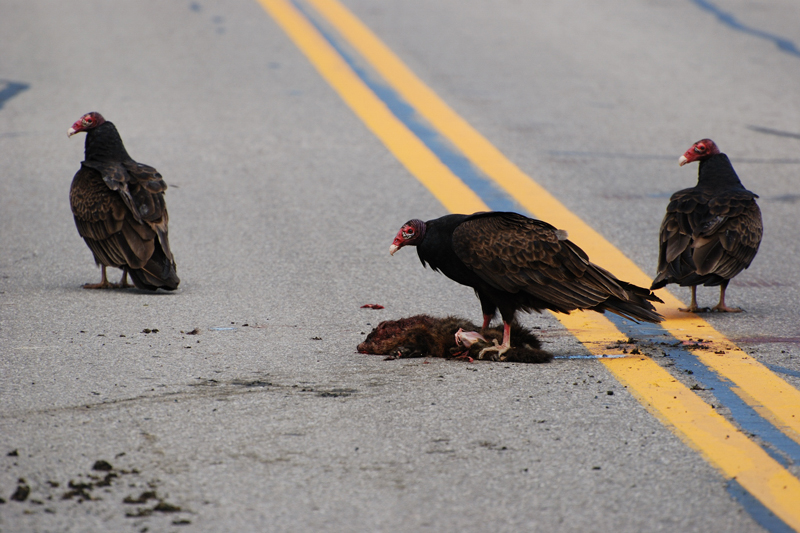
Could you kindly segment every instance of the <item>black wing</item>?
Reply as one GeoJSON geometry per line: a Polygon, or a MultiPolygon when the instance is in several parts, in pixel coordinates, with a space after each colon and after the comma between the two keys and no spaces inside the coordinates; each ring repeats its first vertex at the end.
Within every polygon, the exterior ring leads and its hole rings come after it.
{"type": "Polygon", "coordinates": [[[467,266],[488,284],[497,289],[512,293],[526,292],[547,303],[549,308],[563,312],[579,309],[596,308],[612,297],[624,301],[628,300],[630,296],[626,290],[630,285],[620,281],[607,271],[591,263],[585,253],[573,243],[566,239],[566,235],[549,224],[514,213],[487,213],[468,219],[456,228],[453,234],[453,246],[456,254],[467,266]]]}
{"type": "Polygon", "coordinates": [[[755,201],[756,195],[743,189],[714,192],[693,188],[680,191],[672,196],[661,226],[658,273],[653,283],[654,288],[661,287],[670,282],[689,284],[699,284],[705,281],[716,283],[733,277],[749,266],[756,254],[763,234],[763,226],[760,211],[755,201]]]}
{"type": "Polygon", "coordinates": [[[123,162],[107,162],[85,161],[81,165],[98,170],[107,186],[112,190],[117,191],[137,222],[144,226],[148,226],[158,234],[164,252],[170,261],[174,261],[170,248],[168,238],[168,214],[164,197],[167,186],[160,173],[153,167],[130,160],[123,162]]]}
{"type": "Polygon", "coordinates": [[[176,289],[179,282],[175,269],[175,262],[169,247],[168,234],[168,215],[163,195],[166,185],[154,168],[132,162],[128,163],[107,163],[85,162],[74,178],[70,194],[72,209],[79,232],[92,250],[98,263],[123,268],[127,267],[137,287],[153,290],[158,287],[176,289]]]}

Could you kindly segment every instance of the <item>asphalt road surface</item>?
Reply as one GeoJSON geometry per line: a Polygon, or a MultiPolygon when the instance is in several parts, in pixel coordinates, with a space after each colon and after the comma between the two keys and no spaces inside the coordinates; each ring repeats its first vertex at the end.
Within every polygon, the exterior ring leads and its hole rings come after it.
{"type": "MultiPolygon", "coordinates": [[[[82,1],[2,0],[0,4],[0,492],[0,532],[175,531],[785,531],[795,526],[772,515],[621,384],[550,314],[521,317],[558,359],[546,366],[411,358],[394,360],[356,353],[356,346],[379,321],[423,313],[481,318],[473,292],[421,267],[413,249],[388,256],[390,241],[405,220],[443,216],[447,211],[348,106],[258,0],[82,1]],[[83,158],[83,134],[67,140],[66,129],[84,113],[94,109],[116,124],[133,159],[157,167],[169,185],[170,239],[182,282],[175,293],[81,289],[101,276],[74,225],[68,202],[69,185],[83,158]]],[[[647,2],[344,0],[344,4],[445,102],[511,160],[649,274],[655,275],[658,227],[670,193],[696,183],[696,164],[678,168],[677,159],[694,141],[709,136],[730,156],[745,186],[759,194],[766,234],[753,266],[730,283],[728,304],[744,307],[744,314],[705,317],[711,325],[794,388],[800,387],[800,345],[797,218],[800,153],[800,6],[791,0],[647,2]]],[[[774,442],[753,429],[754,438],[795,479],[800,475],[794,434],[777,432],[774,442]]],[[[750,431],[715,390],[697,392],[744,432],[750,431]]],[[[650,355],[679,380],[690,379],[667,355],[650,355]]],[[[332,32],[311,4],[297,0],[302,12],[332,32]]],[[[717,290],[700,288],[701,306],[716,303],[717,290]]],[[[687,303],[688,289],[670,291],[687,303]]]]}

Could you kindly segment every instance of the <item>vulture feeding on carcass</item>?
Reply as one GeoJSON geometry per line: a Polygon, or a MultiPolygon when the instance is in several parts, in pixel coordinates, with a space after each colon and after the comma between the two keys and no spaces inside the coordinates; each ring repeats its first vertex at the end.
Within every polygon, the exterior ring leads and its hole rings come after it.
{"type": "Polygon", "coordinates": [[[470,215],[454,214],[425,222],[417,219],[411,220],[401,227],[389,249],[392,255],[403,246],[415,245],[421,262],[459,283],[473,288],[480,301],[483,314],[482,332],[486,332],[491,320],[499,309],[503,321],[504,333],[502,343],[482,350],[478,358],[499,357],[511,347],[511,326],[518,311],[540,311],[544,309],[564,313],[579,309],[589,309],[600,312],[609,311],[635,321],[659,322],[663,320],[649,301],[661,301],[649,290],[620,280],[607,271],[589,261],[586,253],[568,239],[566,233],[547,223],[510,212],[482,212],[470,215]]]}
{"type": "Polygon", "coordinates": [[[81,117],[68,131],[69,137],[81,131],[86,132],[85,147],[85,159],[73,179],[70,191],[70,203],[79,234],[83,237],[101,268],[101,283],[85,284],[84,288],[128,287],[127,278],[129,273],[136,288],[151,290],[161,289],[176,290],[180,281],[176,273],[176,265],[168,242],[168,215],[164,197],[167,185],[155,168],[136,162],[129,156],[113,123],[106,121],[99,113],[91,112],[81,117]],[[119,284],[109,283],[105,269],[110,266],[120,268],[124,271],[119,284]]]}
{"type": "MultiPolygon", "coordinates": [[[[477,358],[484,348],[492,346],[492,342],[502,340],[504,332],[501,327],[490,328],[482,335],[475,331],[479,327],[469,321],[457,317],[437,318],[426,315],[417,315],[411,317],[381,322],[357,348],[359,353],[386,355],[392,358],[434,357],[470,360],[477,358]]],[[[552,355],[541,349],[539,341],[531,331],[515,323],[512,325],[513,345],[498,359],[505,362],[536,363],[546,363],[552,359],[552,355]]]]}
{"type": "Polygon", "coordinates": [[[698,308],[696,298],[697,285],[720,286],[719,303],[710,310],[721,312],[740,312],[742,309],[728,307],[725,302],[726,289],[730,280],[750,265],[758,250],[763,231],[761,214],[755,200],[758,196],[744,188],[729,159],[711,139],[702,139],[689,148],[679,160],[680,166],[693,161],[699,161],[698,184],[694,187],[679,191],[671,196],[660,230],[658,273],[650,289],[661,288],[670,283],[691,287],[691,302],[689,307],[680,310],[691,312],[709,311],[707,308],[698,308]]]}

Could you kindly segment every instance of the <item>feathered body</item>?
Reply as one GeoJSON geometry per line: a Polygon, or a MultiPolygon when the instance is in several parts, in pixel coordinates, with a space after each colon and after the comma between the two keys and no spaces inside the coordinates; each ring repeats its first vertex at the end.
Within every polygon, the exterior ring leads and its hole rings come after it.
{"type": "Polygon", "coordinates": [[[656,322],[663,320],[650,302],[660,300],[648,290],[618,279],[609,272],[590,262],[586,253],[566,238],[566,233],[545,222],[509,212],[486,212],[469,215],[455,214],[424,222],[415,219],[406,223],[397,234],[391,249],[391,254],[404,245],[415,245],[421,262],[459,283],[473,288],[480,301],[484,317],[483,331],[499,310],[507,330],[502,347],[509,346],[510,325],[518,311],[540,311],[547,309],[564,314],[577,309],[588,309],[600,312],[609,311],[630,319],[656,322]]]}
{"type": "Polygon", "coordinates": [[[739,311],[739,309],[726,307],[724,300],[725,290],[730,280],[750,265],[758,250],[763,233],[761,213],[756,201],[757,195],[744,188],[727,155],[721,153],[712,140],[705,139],[693,145],[681,159],[681,165],[694,160],[699,160],[698,181],[697,186],[676,192],[670,199],[660,230],[658,272],[650,289],[658,289],[670,283],[692,287],[692,303],[687,311],[699,311],[696,302],[696,285],[721,286],[720,303],[713,309],[719,311],[739,311]]]}
{"type": "Polygon", "coordinates": [[[155,168],[138,163],[129,156],[113,123],[105,121],[98,113],[90,113],[81,118],[70,130],[70,135],[86,130],[85,159],[73,179],[70,191],[70,203],[78,231],[92,251],[96,262],[103,267],[103,281],[99,284],[86,286],[90,288],[103,288],[113,286],[105,278],[105,267],[111,266],[123,269],[123,286],[128,273],[137,288],[151,290],[162,289],[175,290],[180,281],[177,275],[175,261],[169,246],[168,233],[168,216],[164,195],[167,185],[155,168]]]}

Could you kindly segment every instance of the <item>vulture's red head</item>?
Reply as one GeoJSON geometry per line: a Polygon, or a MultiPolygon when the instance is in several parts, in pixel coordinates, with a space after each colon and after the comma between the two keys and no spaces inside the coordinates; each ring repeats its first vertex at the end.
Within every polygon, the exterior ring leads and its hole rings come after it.
{"type": "Polygon", "coordinates": [[[679,165],[681,166],[694,161],[700,161],[706,159],[712,155],[718,154],[720,153],[719,149],[713,141],[709,139],[703,139],[693,144],[679,159],[679,165]]]}
{"type": "Polygon", "coordinates": [[[68,131],[68,137],[80,132],[89,130],[96,127],[105,122],[105,119],[98,112],[91,112],[84,115],[71,126],[68,131]]]}
{"type": "Polygon", "coordinates": [[[390,255],[394,255],[395,252],[404,246],[409,245],[418,245],[423,239],[425,232],[425,223],[418,219],[412,219],[403,225],[397,234],[390,248],[390,255]]]}

